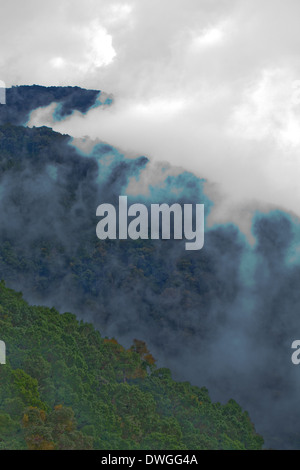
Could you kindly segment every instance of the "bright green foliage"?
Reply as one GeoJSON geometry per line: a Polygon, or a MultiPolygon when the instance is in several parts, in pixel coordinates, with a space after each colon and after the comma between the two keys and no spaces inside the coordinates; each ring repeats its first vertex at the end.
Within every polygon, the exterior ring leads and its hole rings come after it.
{"type": "Polygon", "coordinates": [[[8,364],[0,366],[0,449],[134,449],[184,450],[189,449],[261,449],[264,440],[256,433],[247,413],[232,399],[225,405],[211,402],[207,389],[176,382],[172,378],[169,369],[156,369],[154,359],[143,341],[134,340],[132,347],[127,350],[114,339],[102,338],[92,325],[79,321],[70,313],[59,314],[55,309],[28,305],[22,298],[21,294],[6,288],[2,280],[0,287],[0,338],[6,342],[8,364]]]}

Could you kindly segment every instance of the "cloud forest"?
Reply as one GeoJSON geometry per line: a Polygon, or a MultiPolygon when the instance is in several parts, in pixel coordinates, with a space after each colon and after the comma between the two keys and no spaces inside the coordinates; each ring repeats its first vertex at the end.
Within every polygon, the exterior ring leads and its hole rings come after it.
{"type": "Polygon", "coordinates": [[[43,87],[35,85],[13,87],[6,90],[6,104],[0,105],[0,336],[6,345],[6,364],[0,365],[0,448],[14,449],[220,449],[300,448],[298,401],[299,373],[291,359],[300,302],[298,291],[300,278],[299,219],[289,212],[277,209],[253,211],[251,226],[252,243],[233,221],[205,226],[205,243],[201,250],[185,250],[185,239],[98,239],[96,209],[102,203],[118,205],[119,195],[127,195],[128,204],[139,204],[150,210],[151,204],[204,204],[204,218],[208,217],[217,202],[206,191],[206,180],[187,170],[166,165],[157,166],[155,180],[151,176],[151,159],[144,155],[135,155],[100,140],[94,141],[86,137],[84,146],[72,137],[55,131],[47,124],[36,127],[29,124],[33,112],[46,109],[57,123],[75,115],[83,117],[97,106],[108,110],[115,105],[105,92],[74,87],[43,87]]]}

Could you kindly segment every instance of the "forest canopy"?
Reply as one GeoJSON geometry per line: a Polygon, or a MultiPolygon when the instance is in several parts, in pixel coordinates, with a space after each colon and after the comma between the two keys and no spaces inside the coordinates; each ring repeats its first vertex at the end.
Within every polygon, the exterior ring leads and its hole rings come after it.
{"type": "Polygon", "coordinates": [[[263,438],[256,433],[248,414],[233,399],[224,405],[212,402],[205,387],[199,388],[187,382],[177,382],[173,380],[169,369],[156,367],[156,362],[144,341],[136,339],[130,348],[126,349],[113,338],[103,338],[92,325],[76,319],[75,315],[68,312],[61,314],[53,308],[31,306],[23,300],[22,295],[6,287],[4,281],[0,283],[0,325],[1,339],[5,341],[7,348],[7,365],[0,365],[0,449],[30,449],[34,450],[77,449],[161,449],[165,450],[230,449],[262,449],[263,438]]]}

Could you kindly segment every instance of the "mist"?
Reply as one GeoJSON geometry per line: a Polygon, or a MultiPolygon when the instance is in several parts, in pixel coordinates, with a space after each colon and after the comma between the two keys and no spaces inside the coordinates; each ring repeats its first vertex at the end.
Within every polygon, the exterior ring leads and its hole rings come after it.
{"type": "Polygon", "coordinates": [[[84,5],[76,0],[47,3],[30,0],[24,4],[14,0],[1,6],[0,78],[9,87],[14,85],[77,86],[92,90],[80,103],[81,93],[68,101],[58,91],[43,97],[41,90],[26,97],[22,91],[11,114],[1,121],[2,154],[0,204],[1,241],[0,272],[10,287],[23,291],[27,300],[73,311],[79,317],[93,322],[104,334],[113,335],[126,345],[135,337],[145,340],[160,364],[172,367],[177,378],[208,387],[213,398],[222,401],[232,396],[247,410],[269,446],[277,448],[298,448],[299,421],[297,399],[299,392],[298,369],[291,362],[291,343],[298,336],[299,286],[299,110],[299,4],[298,0],[224,1],[207,0],[163,1],[129,0],[125,3],[87,0],[84,5]],[[146,245],[102,244],[95,240],[96,208],[101,202],[115,203],[119,194],[126,194],[134,202],[205,203],[206,243],[200,253],[188,257],[180,244],[159,242],[146,245]]]}
{"type": "MultiPolygon", "coordinates": [[[[34,128],[4,124],[1,128],[0,229],[0,274],[9,287],[22,291],[27,301],[75,313],[77,317],[93,323],[104,336],[115,337],[128,348],[135,337],[145,341],[161,366],[171,367],[177,379],[208,387],[213,399],[224,402],[233,397],[249,412],[258,432],[262,433],[268,446],[276,448],[297,448],[298,421],[297,404],[299,385],[298,369],[291,361],[291,344],[296,339],[300,301],[298,290],[300,271],[299,240],[299,218],[274,207],[246,211],[251,239],[233,222],[206,224],[204,247],[196,252],[186,252],[183,240],[98,240],[96,234],[96,207],[104,202],[116,205],[120,194],[127,195],[129,204],[139,202],[149,207],[151,203],[204,203],[205,221],[209,220],[216,204],[210,197],[218,192],[208,181],[180,167],[154,162],[143,155],[136,156],[103,142],[76,141],[71,136],[58,134],[48,127],[34,128]]],[[[31,107],[27,87],[16,89],[24,110],[31,107]]],[[[75,94],[71,88],[68,93],[77,100],[89,101],[91,96],[78,88],[75,94]]],[[[8,105],[1,109],[1,119],[21,114],[8,105]]],[[[47,89],[38,89],[34,91],[45,99],[47,89]]],[[[28,110],[23,113],[26,122],[28,110]]]]}

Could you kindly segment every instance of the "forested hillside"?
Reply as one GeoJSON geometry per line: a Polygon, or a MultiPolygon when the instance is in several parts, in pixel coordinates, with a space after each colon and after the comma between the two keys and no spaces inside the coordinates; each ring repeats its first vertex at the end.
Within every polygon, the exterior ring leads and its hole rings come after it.
{"type": "Polygon", "coordinates": [[[73,110],[84,113],[97,104],[98,92],[69,87],[15,87],[7,91],[7,105],[0,105],[0,223],[0,279],[4,279],[8,287],[23,292],[24,297],[30,304],[54,307],[60,312],[71,311],[77,319],[90,323],[105,336],[114,338],[128,350],[135,337],[145,342],[160,366],[171,369],[175,378],[209,389],[213,400],[225,403],[232,397],[249,412],[258,432],[264,436],[267,446],[277,448],[298,448],[299,418],[297,414],[299,374],[289,358],[290,342],[299,321],[300,298],[295,293],[300,280],[299,235],[299,221],[291,214],[279,210],[255,212],[251,221],[252,244],[236,224],[230,223],[212,225],[210,217],[214,202],[207,195],[205,181],[192,173],[162,165],[156,167],[146,156],[133,156],[105,142],[99,142],[86,153],[67,135],[63,135],[47,127],[25,127],[31,111],[40,106],[48,106],[54,99],[53,116],[57,121],[70,115],[73,110]],[[127,195],[129,204],[142,203],[149,207],[153,203],[205,204],[205,237],[203,250],[186,252],[183,240],[99,240],[96,235],[98,204],[110,203],[117,207],[119,195],[127,195]],[[285,420],[277,409],[283,410],[285,420]]]}
{"type": "Polygon", "coordinates": [[[154,359],[144,342],[137,340],[127,350],[114,339],[103,338],[90,324],[78,320],[70,313],[59,314],[55,309],[29,305],[22,299],[22,295],[7,288],[2,280],[0,287],[0,325],[1,339],[6,342],[8,364],[0,366],[0,449],[180,449],[260,449],[264,440],[256,433],[247,413],[232,399],[225,405],[211,402],[207,388],[192,387],[188,382],[181,383],[173,381],[169,370],[156,368],[154,359]]]}

